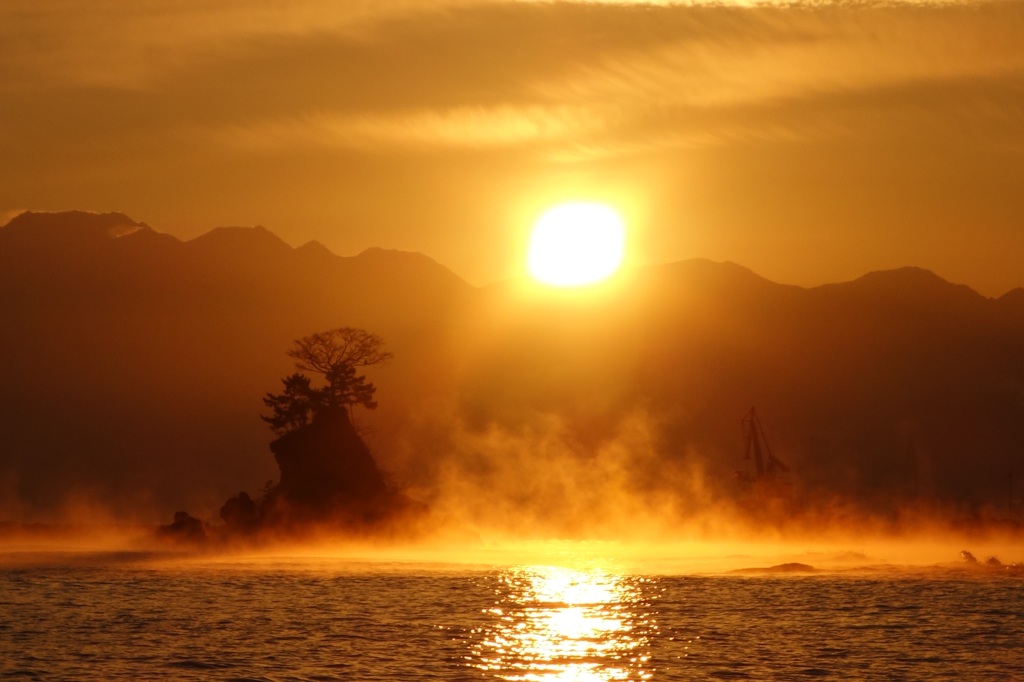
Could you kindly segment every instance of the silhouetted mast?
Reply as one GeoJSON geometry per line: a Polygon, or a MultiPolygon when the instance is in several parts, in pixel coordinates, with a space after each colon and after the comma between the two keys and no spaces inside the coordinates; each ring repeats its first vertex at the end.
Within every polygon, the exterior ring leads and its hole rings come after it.
{"type": "Polygon", "coordinates": [[[789,471],[788,467],[773,454],[757,414],[755,407],[751,407],[746,417],[741,420],[745,434],[746,450],[744,459],[750,459],[752,454],[755,462],[757,479],[774,479],[777,473],[789,471]]]}

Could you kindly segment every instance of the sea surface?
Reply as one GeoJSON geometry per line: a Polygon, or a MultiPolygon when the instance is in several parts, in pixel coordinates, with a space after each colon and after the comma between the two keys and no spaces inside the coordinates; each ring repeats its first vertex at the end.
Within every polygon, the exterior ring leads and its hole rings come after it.
{"type": "Polygon", "coordinates": [[[335,561],[169,563],[125,560],[62,561],[48,559],[0,565],[0,678],[23,680],[577,680],[1024,680],[1024,578],[1001,571],[931,570],[900,572],[845,571],[802,574],[755,573],[696,575],[647,575],[606,569],[550,566],[463,567],[335,561]]]}

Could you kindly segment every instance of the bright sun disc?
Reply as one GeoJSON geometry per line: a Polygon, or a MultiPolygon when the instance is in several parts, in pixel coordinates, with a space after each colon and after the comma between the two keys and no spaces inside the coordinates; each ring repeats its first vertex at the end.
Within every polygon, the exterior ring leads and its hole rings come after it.
{"type": "Polygon", "coordinates": [[[528,271],[537,281],[556,286],[577,286],[597,282],[613,274],[621,264],[624,250],[625,232],[623,221],[613,209],[602,204],[578,202],[561,204],[550,209],[540,216],[533,229],[529,245],[527,260],[528,271]]]}

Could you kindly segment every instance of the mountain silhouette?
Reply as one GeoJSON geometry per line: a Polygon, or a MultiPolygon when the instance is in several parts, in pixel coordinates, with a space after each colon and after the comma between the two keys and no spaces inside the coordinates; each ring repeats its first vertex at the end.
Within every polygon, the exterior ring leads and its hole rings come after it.
{"type": "MultiPolygon", "coordinates": [[[[472,289],[450,271],[424,257],[384,251],[343,258],[313,244],[294,250],[264,228],[222,228],[185,243],[120,215],[74,213],[22,214],[0,230],[0,306],[6,318],[0,328],[0,372],[6,389],[0,397],[0,484],[6,487],[3,498],[29,510],[59,508],[69,496],[93,496],[161,519],[169,508],[205,509],[239,489],[259,490],[277,471],[267,447],[269,433],[258,417],[265,392],[275,388],[292,367],[284,352],[296,338],[344,324],[372,329],[386,338],[398,357],[394,368],[414,374],[447,311],[472,289]],[[408,320],[419,320],[415,336],[408,329],[408,320]]],[[[376,383],[385,388],[390,382],[385,374],[376,383]]]]}
{"type": "Polygon", "coordinates": [[[573,456],[586,457],[617,438],[627,415],[644,415],[654,452],[626,466],[629,487],[641,493],[669,485],[666,471],[697,467],[723,486],[743,467],[739,420],[755,403],[776,449],[792,470],[801,495],[819,491],[877,506],[928,496],[972,511],[1006,504],[1006,480],[1024,452],[1024,288],[992,300],[916,267],[871,273],[852,281],[807,288],[774,283],[739,265],[697,259],[639,269],[598,297],[566,292],[517,299],[509,286],[473,287],[424,255],[376,248],[346,258],[313,241],[294,249],[265,228],[223,227],[185,242],[122,214],[24,213],[0,229],[0,376],[5,384],[0,403],[0,517],[43,516],[78,499],[99,499],[116,511],[159,520],[176,508],[214,519],[222,502],[240,490],[258,490],[277,475],[269,432],[259,418],[262,396],[293,369],[284,352],[295,338],[342,325],[369,329],[383,337],[396,360],[372,372],[381,408],[354,416],[386,478],[436,497],[441,477],[455,470],[494,486],[500,483],[484,455],[458,440],[467,433],[529,434],[539,415],[556,415],[573,456]]]}

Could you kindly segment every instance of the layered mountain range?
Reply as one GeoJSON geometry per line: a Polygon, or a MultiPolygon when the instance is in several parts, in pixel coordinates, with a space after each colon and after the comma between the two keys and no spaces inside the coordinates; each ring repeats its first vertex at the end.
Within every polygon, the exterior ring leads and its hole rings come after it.
{"type": "Polygon", "coordinates": [[[551,488],[531,483],[565,472],[553,459],[580,462],[615,450],[618,492],[672,495],[679,471],[699,471],[703,485],[727,495],[734,471],[746,469],[739,420],[756,403],[774,452],[788,465],[797,494],[884,507],[936,499],[977,513],[1009,511],[1012,472],[1024,472],[1024,288],[992,300],[916,267],[869,274],[855,281],[804,288],[773,283],[735,264],[693,260],[639,269],[592,291],[543,292],[509,283],[476,289],[424,255],[379,249],[341,258],[315,242],[294,249],[264,228],[219,228],[188,242],[163,234],[120,213],[24,213],[0,229],[0,515],[10,519],[42,518],[96,502],[114,513],[155,520],[180,507],[208,514],[240,489],[257,490],[276,475],[260,399],[293,369],[285,353],[294,339],[337,326],[363,327],[383,337],[395,361],[369,370],[381,407],[354,416],[374,456],[396,485],[429,503],[450,496],[495,495],[509,505],[550,507],[551,488]]]}

